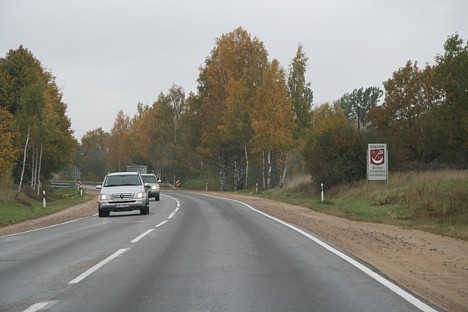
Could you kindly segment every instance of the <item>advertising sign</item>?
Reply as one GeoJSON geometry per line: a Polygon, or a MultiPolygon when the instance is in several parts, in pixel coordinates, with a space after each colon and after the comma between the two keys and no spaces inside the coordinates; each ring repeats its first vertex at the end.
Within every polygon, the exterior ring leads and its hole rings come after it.
{"type": "Polygon", "coordinates": [[[367,174],[368,180],[383,180],[383,181],[387,180],[388,168],[388,159],[387,148],[386,144],[368,144],[367,163],[367,174]]]}

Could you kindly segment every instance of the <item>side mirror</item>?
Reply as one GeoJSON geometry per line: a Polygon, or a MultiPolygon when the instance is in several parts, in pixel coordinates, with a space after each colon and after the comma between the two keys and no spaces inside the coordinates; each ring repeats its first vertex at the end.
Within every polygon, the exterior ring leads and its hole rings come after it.
{"type": "Polygon", "coordinates": [[[161,183],[161,180],[160,179],[156,182],[161,183]]]}
{"type": "Polygon", "coordinates": [[[151,184],[147,183],[144,184],[145,188],[151,188],[151,184]]]}
{"type": "Polygon", "coordinates": [[[96,189],[100,190],[102,187],[102,185],[96,185],[96,189]]]}

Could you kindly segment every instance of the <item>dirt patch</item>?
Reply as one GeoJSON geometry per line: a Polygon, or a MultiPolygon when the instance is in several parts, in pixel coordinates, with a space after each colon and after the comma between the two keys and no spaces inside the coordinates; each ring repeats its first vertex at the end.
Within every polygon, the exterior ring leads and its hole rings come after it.
{"type": "MultiPolygon", "coordinates": [[[[352,221],[313,211],[307,208],[254,197],[234,194],[216,193],[216,195],[243,201],[266,213],[302,228],[320,236],[368,263],[393,280],[425,299],[448,311],[468,311],[468,243],[464,241],[432,234],[416,230],[404,229],[396,226],[352,221]]],[[[18,224],[0,228],[0,236],[38,228],[92,215],[97,212],[95,199],[86,203],[78,205],[46,217],[18,224]]]]}

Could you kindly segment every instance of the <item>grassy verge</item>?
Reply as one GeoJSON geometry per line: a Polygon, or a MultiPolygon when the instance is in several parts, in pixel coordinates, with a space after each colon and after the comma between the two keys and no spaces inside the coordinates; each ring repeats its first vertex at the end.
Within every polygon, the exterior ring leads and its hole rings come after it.
{"type": "Polygon", "coordinates": [[[48,191],[46,198],[46,208],[43,208],[43,203],[42,198],[22,196],[17,201],[15,198],[15,191],[2,190],[0,194],[0,227],[33,219],[48,215],[64,209],[90,200],[93,198],[93,194],[84,193],[82,197],[76,193],[74,188],[61,188],[48,191]]]}
{"type": "Polygon", "coordinates": [[[365,181],[351,185],[337,187],[325,193],[325,201],[321,202],[319,195],[310,196],[303,186],[285,190],[275,189],[262,192],[260,196],[306,207],[318,211],[358,221],[373,222],[391,224],[422,230],[438,234],[468,240],[468,171],[446,171],[394,174],[387,183],[376,182],[369,184],[365,181]]]}

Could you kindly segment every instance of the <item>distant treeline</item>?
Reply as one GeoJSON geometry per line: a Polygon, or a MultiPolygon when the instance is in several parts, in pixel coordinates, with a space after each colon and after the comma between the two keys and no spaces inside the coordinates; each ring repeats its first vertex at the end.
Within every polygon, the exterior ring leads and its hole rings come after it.
{"type": "MultiPolygon", "coordinates": [[[[374,87],[362,87],[344,95],[338,101],[313,106],[313,93],[310,82],[305,80],[308,60],[300,44],[286,71],[276,59],[270,60],[263,43],[241,27],[218,38],[213,49],[200,68],[197,91],[186,95],[182,86],[172,85],[166,93],[162,92],[151,106],[138,103],[136,115],[129,117],[122,110],[118,113],[110,133],[98,128],[87,132],[76,145],[74,163],[80,168],[83,179],[100,181],[107,171],[124,170],[126,165],[135,164],[146,165],[165,181],[174,182],[178,179],[192,187],[204,187],[206,183],[218,190],[237,190],[257,187],[265,189],[283,185],[290,176],[299,173],[310,173],[314,181],[329,186],[365,178],[367,143],[387,143],[391,169],[409,169],[434,166],[468,167],[468,45],[456,34],[449,36],[444,46],[445,54],[435,56],[436,65],[420,68],[417,62],[409,61],[383,84],[384,90],[374,87]]],[[[27,107],[28,99],[34,96],[24,84],[15,92],[23,94],[15,107],[0,102],[3,109],[0,136],[15,135],[10,138],[13,154],[10,167],[1,167],[17,182],[23,159],[28,129],[25,122],[21,128],[13,127],[21,106],[27,107]]],[[[26,50],[11,51],[0,63],[0,79],[9,78],[5,65],[12,55],[26,50]]],[[[74,145],[67,141],[64,157],[71,162],[74,145]]],[[[25,171],[31,166],[37,162],[28,160],[25,171]]],[[[69,128],[65,128],[66,137],[71,136],[69,128]]],[[[11,84],[11,88],[19,88],[19,84],[11,84]]],[[[42,110],[41,115],[51,111],[42,110]]]]}

